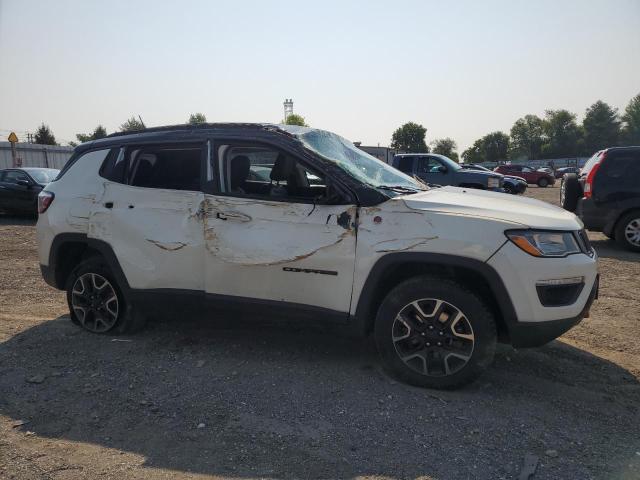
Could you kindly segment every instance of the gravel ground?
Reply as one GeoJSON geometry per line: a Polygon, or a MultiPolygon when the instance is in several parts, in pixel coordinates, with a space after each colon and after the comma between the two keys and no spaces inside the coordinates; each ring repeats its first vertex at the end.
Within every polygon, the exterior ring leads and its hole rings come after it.
{"type": "MultiPolygon", "coordinates": [[[[155,323],[139,335],[120,337],[91,335],[73,326],[66,315],[64,294],[47,286],[41,279],[37,262],[33,221],[0,216],[0,478],[31,479],[96,478],[132,479],[189,478],[351,478],[518,479],[525,455],[535,455],[539,461],[534,479],[640,479],[640,326],[638,322],[640,256],[627,253],[600,234],[590,235],[599,254],[602,277],[600,297],[588,319],[559,339],[542,348],[518,351],[501,346],[493,366],[478,382],[461,391],[442,392],[413,388],[393,381],[381,372],[371,341],[352,340],[310,329],[185,318],[178,316],[155,323]]],[[[558,189],[531,187],[526,195],[557,203],[558,189]]]]}

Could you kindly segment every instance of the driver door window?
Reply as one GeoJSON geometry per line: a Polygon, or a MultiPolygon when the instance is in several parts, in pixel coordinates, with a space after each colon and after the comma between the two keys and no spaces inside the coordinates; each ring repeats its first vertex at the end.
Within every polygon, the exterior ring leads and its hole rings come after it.
{"type": "Polygon", "coordinates": [[[418,160],[418,173],[429,174],[434,174],[442,173],[441,170],[442,164],[436,159],[432,157],[423,157],[418,160]]]}
{"type": "Polygon", "coordinates": [[[218,171],[220,175],[221,192],[233,196],[246,196],[257,198],[304,203],[316,201],[323,198],[326,193],[326,183],[323,175],[308,168],[292,156],[268,146],[252,145],[236,145],[228,144],[217,147],[217,155],[218,171]]]}

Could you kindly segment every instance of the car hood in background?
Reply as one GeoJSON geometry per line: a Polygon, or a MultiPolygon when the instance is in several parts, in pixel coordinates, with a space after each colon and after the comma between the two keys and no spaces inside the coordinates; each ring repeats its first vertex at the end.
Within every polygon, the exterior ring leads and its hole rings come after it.
{"type": "Polygon", "coordinates": [[[513,196],[495,192],[447,186],[439,188],[432,188],[427,191],[400,197],[409,208],[416,210],[435,211],[455,214],[489,218],[501,220],[533,228],[557,230],[577,230],[583,227],[579,219],[572,213],[548,203],[533,199],[513,196]]]}

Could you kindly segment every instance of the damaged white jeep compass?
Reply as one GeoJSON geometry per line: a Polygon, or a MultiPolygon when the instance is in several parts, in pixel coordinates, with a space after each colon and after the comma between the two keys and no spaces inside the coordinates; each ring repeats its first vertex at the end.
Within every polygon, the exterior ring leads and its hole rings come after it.
{"type": "Polygon", "coordinates": [[[521,347],[541,345],[560,335],[583,319],[598,291],[597,259],[579,220],[571,213],[542,202],[497,193],[453,187],[430,188],[374,158],[335,134],[310,128],[255,124],[207,124],[156,128],[116,135],[80,145],[56,180],[40,193],[37,231],[42,275],[50,285],[66,291],[72,321],[95,333],[133,331],[170,306],[210,313],[229,310],[240,316],[281,318],[303,322],[332,322],[364,335],[373,332],[384,365],[396,377],[411,384],[436,388],[453,388],[472,381],[491,363],[497,340],[521,347]]]}

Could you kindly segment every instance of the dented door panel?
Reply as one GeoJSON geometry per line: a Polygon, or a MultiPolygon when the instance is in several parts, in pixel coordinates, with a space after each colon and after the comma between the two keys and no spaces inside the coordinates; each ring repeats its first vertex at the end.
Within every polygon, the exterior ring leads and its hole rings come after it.
{"type": "Polygon", "coordinates": [[[177,289],[204,290],[204,272],[202,257],[204,248],[202,222],[198,212],[204,198],[203,193],[195,192],[136,187],[105,181],[103,194],[91,213],[89,220],[89,237],[103,240],[111,245],[132,288],[141,289],[170,288],[177,289]]]}
{"type": "Polygon", "coordinates": [[[310,305],[345,312],[349,312],[355,258],[356,234],[355,226],[356,210],[355,206],[329,206],[206,195],[204,209],[206,276],[206,289],[208,293],[240,296],[310,305]]]}

